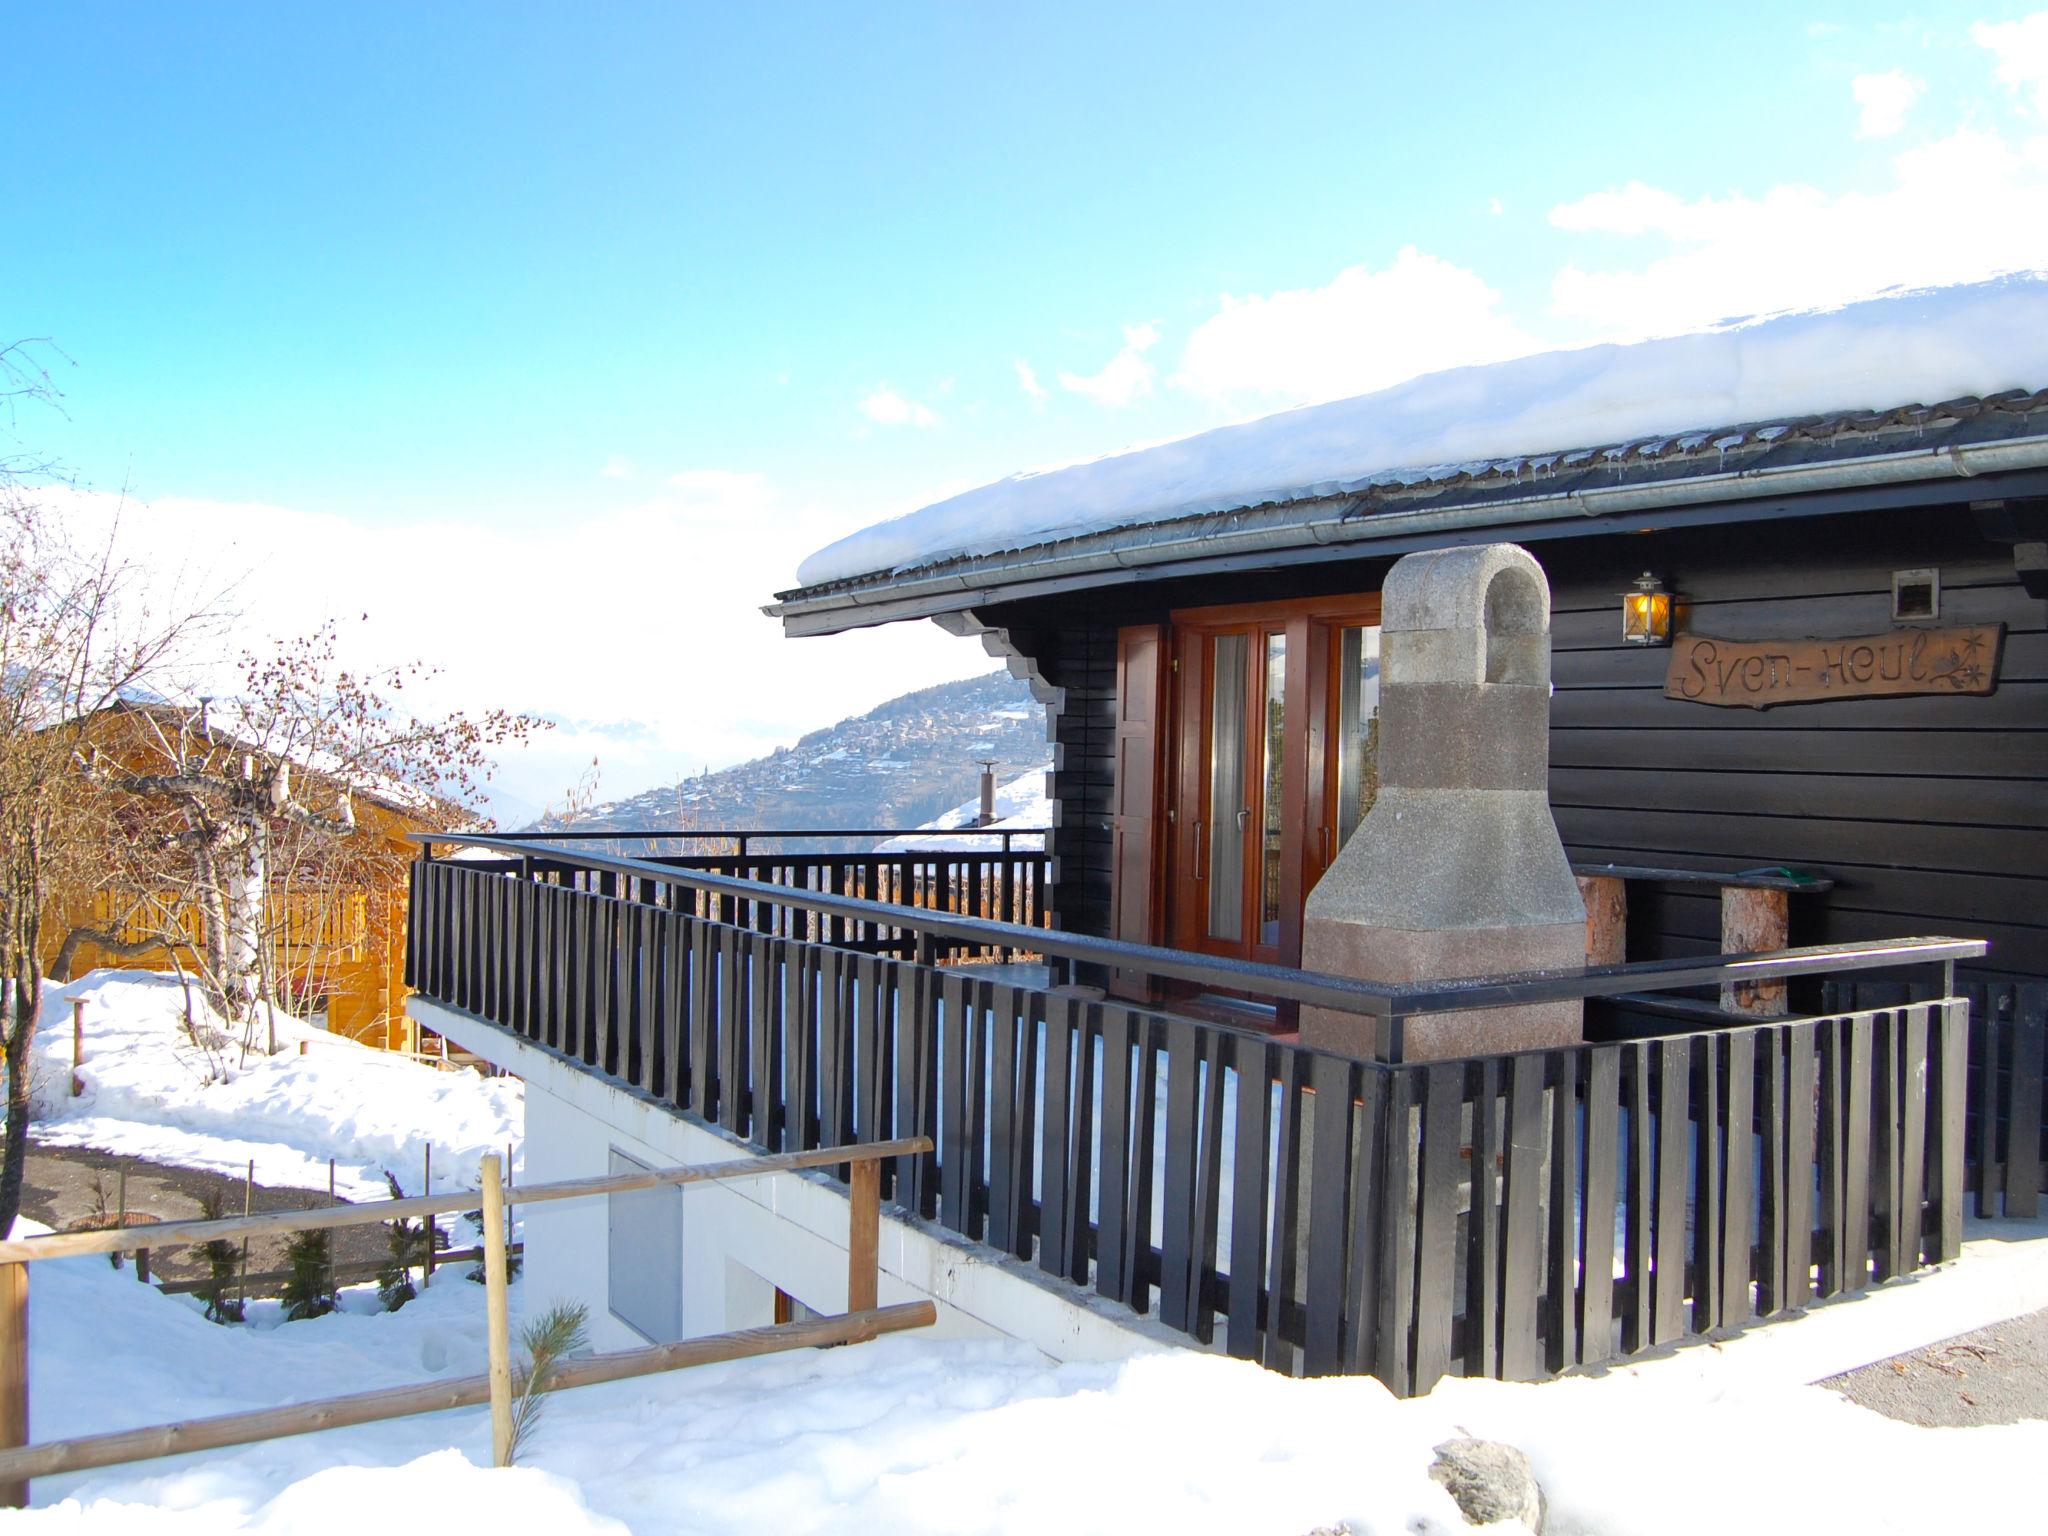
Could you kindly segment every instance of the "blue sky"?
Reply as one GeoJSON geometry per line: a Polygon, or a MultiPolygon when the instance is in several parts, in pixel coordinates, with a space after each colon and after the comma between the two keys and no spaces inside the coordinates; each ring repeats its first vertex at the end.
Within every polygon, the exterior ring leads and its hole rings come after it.
{"type": "Polygon", "coordinates": [[[752,611],[812,547],[864,523],[996,476],[1537,347],[1682,329],[1729,315],[2048,259],[2048,16],[1996,5],[1920,6],[1893,16],[1785,6],[1209,6],[52,6],[9,15],[10,87],[0,102],[11,231],[0,245],[0,338],[53,337],[66,414],[21,417],[13,429],[102,497],[127,490],[130,532],[160,562],[185,554],[240,575],[252,633],[358,608],[363,653],[439,661],[447,703],[523,703],[566,722],[516,786],[535,800],[594,750],[618,793],[749,754],[900,690],[986,665],[968,646],[920,631],[786,645],[752,611]],[[545,614],[556,641],[544,650],[504,633],[513,614],[545,614]]]}

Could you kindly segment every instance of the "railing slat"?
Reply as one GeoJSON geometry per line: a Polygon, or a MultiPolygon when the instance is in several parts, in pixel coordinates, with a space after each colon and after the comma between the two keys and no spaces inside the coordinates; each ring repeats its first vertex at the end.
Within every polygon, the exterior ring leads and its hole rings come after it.
{"type": "Polygon", "coordinates": [[[1231,1039],[1236,1091],[1232,1185],[1232,1211],[1226,1349],[1231,1355],[1248,1359],[1261,1358],[1263,1330],[1274,1324],[1262,1317],[1261,1299],[1267,1216],[1267,1148],[1270,1124],[1271,1092],[1277,1048],[1242,1036],[1231,1039]]]}
{"type": "Polygon", "coordinates": [[[1661,1041],[1658,1052],[1657,1165],[1650,1344],[1669,1343],[1682,1335],[1685,1325],[1687,1221],[1691,1142],[1691,1083],[1689,1042],[1681,1039],[1661,1041]]]}
{"type": "Polygon", "coordinates": [[[1103,1008],[1103,1053],[1097,1261],[1097,1291],[1115,1302],[1128,1300],[1133,1289],[1126,1232],[1129,1219],[1127,1201],[1131,1163],[1130,1134],[1130,1094],[1133,1015],[1128,1008],[1112,1006],[1103,1008]]]}
{"type": "Polygon", "coordinates": [[[1173,1018],[1166,1026],[1166,1104],[1159,1311],[1162,1322],[1180,1331],[1191,1331],[1194,1276],[1190,1256],[1194,1211],[1197,1104],[1200,1068],[1198,1035],[1193,1021],[1173,1018]]]}
{"type": "Polygon", "coordinates": [[[1579,1332],[1581,1361],[1588,1364],[1606,1361],[1612,1354],[1615,1205],[1619,1150],[1619,1093],[1621,1073],[1621,1048],[1612,1045],[1594,1048],[1586,1057],[1584,1116],[1586,1153],[1582,1227],[1579,1332]]]}
{"type": "Polygon", "coordinates": [[[1503,1225],[1504,1273],[1501,1286],[1499,1361],[1502,1379],[1527,1381],[1541,1375],[1537,1304],[1541,1283],[1543,1168],[1547,1149],[1544,1123],[1543,1058],[1538,1054],[1521,1054],[1509,1061],[1509,1102],[1504,1136],[1503,1225]]]}
{"type": "Polygon", "coordinates": [[[1869,1284],[1871,1236],[1870,1158],[1856,1155],[1856,1149],[1871,1147],[1870,1118],[1871,1114],[1873,1018],[1858,1013],[1847,1018],[1846,1101],[1844,1163],[1844,1267],[1839,1288],[1845,1292],[1859,1292],[1869,1284]]]}
{"type": "Polygon", "coordinates": [[[1740,1030],[1725,1037],[1726,1060],[1723,1080],[1726,1109],[1724,1140],[1725,1171],[1721,1183],[1721,1194],[1719,1314],[1721,1327],[1738,1326],[1754,1316],[1751,1286],[1754,1237],[1753,1209],[1755,1181],[1753,1144],[1757,1034],[1740,1030]]]}
{"type": "Polygon", "coordinates": [[[2044,1053],[2048,1053],[2048,986],[2036,985],[2018,987],[2010,1035],[2012,1043],[2009,1080],[2003,1214],[2008,1218],[2032,1219],[2038,1214],[2043,1182],[2041,1147],[2043,1107],[2044,1053]]]}
{"type": "Polygon", "coordinates": [[[1452,1309],[1446,1303],[1453,1293],[1464,1071],[1462,1062],[1434,1062],[1424,1069],[1418,1189],[1416,1316],[1412,1391],[1426,1393],[1450,1370],[1452,1309]]]}

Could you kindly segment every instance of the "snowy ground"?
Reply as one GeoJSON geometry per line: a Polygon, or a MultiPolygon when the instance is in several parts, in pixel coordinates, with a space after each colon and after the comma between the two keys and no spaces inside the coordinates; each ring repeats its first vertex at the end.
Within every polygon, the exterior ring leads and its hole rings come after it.
{"type": "MultiPolygon", "coordinates": [[[[0,1518],[0,1527],[41,1532],[361,1532],[379,1521],[502,1532],[932,1532],[1157,1531],[1293,1536],[1335,1524],[1386,1535],[1464,1530],[1447,1496],[1425,1477],[1434,1444],[1463,1432],[1509,1441],[1530,1453],[1550,1500],[1552,1532],[1987,1531],[2039,1528],[2034,1475],[2048,1449],[2048,1423],[1973,1430],[1920,1430],[1881,1419],[1824,1390],[1685,1371],[1524,1386],[1450,1381],[1425,1400],[1395,1403],[1371,1380],[1294,1381],[1214,1357],[1169,1352],[1118,1365],[1050,1365],[1026,1347],[895,1338],[853,1348],[789,1355],[568,1392],[551,1404],[522,1469],[488,1471],[488,1416],[475,1409],[36,1483],[36,1511],[0,1518]]],[[[37,1439],[482,1369],[481,1288],[449,1276],[401,1313],[224,1330],[90,1259],[37,1268],[32,1342],[37,1439]]]]}
{"type": "MultiPolygon", "coordinates": [[[[1027,1347],[897,1338],[576,1390],[552,1401],[520,1469],[489,1470],[487,1413],[467,1410],[36,1482],[32,1511],[0,1516],[0,1529],[40,1532],[361,1532],[377,1528],[582,1532],[969,1533],[1131,1531],[1291,1536],[1334,1525],[1389,1536],[1468,1529],[1426,1472],[1435,1444],[1461,1433],[1503,1439],[1528,1451],[1548,1492],[1552,1533],[2036,1530],[2036,1468],[2048,1461],[2048,1424],[1940,1431],[1899,1425],[1799,1381],[1940,1336],[2048,1302],[2048,1226],[2000,1229],[1955,1266],[1795,1322],[1625,1372],[1534,1387],[1450,1381],[1424,1400],[1396,1403],[1372,1380],[1297,1382],[1215,1357],[1173,1351],[1114,1365],[1052,1365],[1027,1347]]],[[[34,1438],[44,1440],[483,1370],[482,1288],[449,1273],[398,1314],[374,1314],[360,1291],[341,1316],[281,1325],[269,1303],[242,1329],[209,1325],[189,1299],[165,1297],[93,1257],[36,1266],[30,1321],[34,1438]]],[[[87,977],[89,1095],[64,1100],[69,1007],[44,1039],[44,1095],[65,1135],[93,1131],[122,1150],[177,1143],[191,1150],[259,1146],[266,1171],[343,1155],[363,1169],[416,1154],[418,1127],[432,1127],[438,1158],[489,1149],[517,1119],[516,1085],[411,1066],[331,1041],[250,1066],[225,1083],[202,1087],[173,1044],[175,988],[87,977]]]]}
{"type": "Polygon", "coordinates": [[[352,1200],[387,1198],[387,1169],[408,1193],[420,1193],[425,1149],[432,1145],[436,1189],[474,1187],[482,1155],[512,1146],[516,1164],[523,1126],[522,1085],[510,1078],[486,1079],[473,1072],[447,1072],[325,1033],[280,1014],[276,1025],[281,1054],[242,1053],[235,1042],[212,1054],[197,1047],[183,1028],[183,993],[174,977],[99,970],[67,985],[48,987],[35,1052],[36,1140],[55,1145],[86,1146],[240,1176],[253,1158],[258,1183],[325,1188],[328,1158],[336,1158],[337,1193],[352,1200]],[[83,1095],[71,1098],[72,1003],[84,999],[83,1095]]]}

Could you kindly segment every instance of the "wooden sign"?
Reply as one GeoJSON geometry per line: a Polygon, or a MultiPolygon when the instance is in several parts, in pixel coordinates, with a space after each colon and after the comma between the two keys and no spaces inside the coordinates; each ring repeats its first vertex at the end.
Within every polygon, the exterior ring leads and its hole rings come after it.
{"type": "Polygon", "coordinates": [[[1994,690],[2004,625],[1995,624],[1946,629],[1897,629],[1882,634],[1849,638],[1751,641],[1682,634],[1673,639],[1665,689],[1666,697],[1709,705],[1758,708],[1831,699],[1926,694],[1988,694],[1994,690]]]}

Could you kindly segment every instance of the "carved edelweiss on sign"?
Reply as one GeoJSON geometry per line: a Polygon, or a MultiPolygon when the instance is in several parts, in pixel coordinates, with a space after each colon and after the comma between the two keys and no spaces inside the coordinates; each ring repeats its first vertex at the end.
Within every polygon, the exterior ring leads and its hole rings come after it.
{"type": "Polygon", "coordinates": [[[1947,629],[1898,629],[1875,635],[1834,639],[1747,641],[1686,634],[1674,638],[1664,692],[1671,698],[1710,705],[1753,708],[1843,698],[1935,694],[1988,694],[1994,690],[2004,625],[1994,624],[1947,629]]]}

